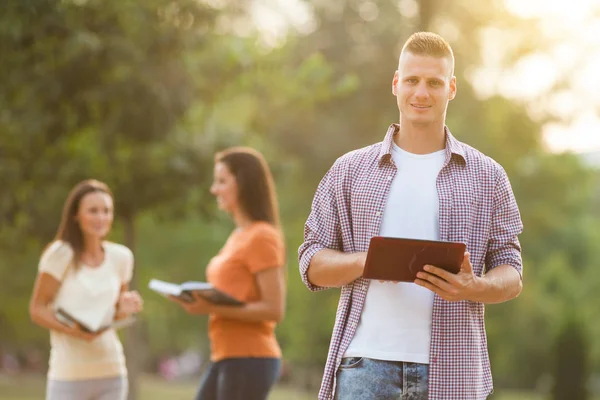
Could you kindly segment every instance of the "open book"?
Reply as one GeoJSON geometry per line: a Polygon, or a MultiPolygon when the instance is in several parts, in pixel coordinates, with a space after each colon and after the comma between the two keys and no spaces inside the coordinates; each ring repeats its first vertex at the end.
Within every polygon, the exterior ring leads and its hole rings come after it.
{"type": "Polygon", "coordinates": [[[55,311],[55,315],[58,321],[59,321],[63,324],[73,328],[78,324],[81,328],[83,330],[90,333],[100,333],[109,329],[115,329],[115,330],[130,326],[136,321],[136,317],[132,315],[125,318],[113,321],[111,324],[106,325],[95,328],[86,323],[81,320],[79,320],[74,317],[61,308],[59,308],[55,311]]]}
{"type": "Polygon", "coordinates": [[[167,296],[171,295],[177,297],[186,302],[190,303],[194,302],[194,293],[200,296],[209,302],[221,305],[232,305],[236,306],[243,305],[244,303],[217,289],[209,283],[205,282],[188,281],[181,284],[170,283],[156,279],[152,279],[149,283],[149,288],[163,295],[167,296]]]}

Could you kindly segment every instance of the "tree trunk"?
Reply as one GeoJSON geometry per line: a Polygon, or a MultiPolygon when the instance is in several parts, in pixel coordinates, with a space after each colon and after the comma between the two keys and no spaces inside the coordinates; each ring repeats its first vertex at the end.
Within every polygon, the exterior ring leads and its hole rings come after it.
{"type": "Polygon", "coordinates": [[[431,24],[433,19],[436,1],[437,0],[419,0],[419,20],[417,28],[418,31],[429,31],[431,28],[431,24]]]}
{"type": "MultiPolygon", "coordinates": [[[[142,363],[142,354],[144,354],[142,347],[142,337],[140,324],[136,323],[125,330],[124,352],[125,354],[128,372],[129,390],[128,400],[137,400],[139,396],[139,379],[142,363]]],[[[125,245],[135,254],[135,217],[134,213],[129,213],[123,217],[125,245]]],[[[130,290],[137,289],[136,272],[136,268],[134,268],[133,274],[130,285],[130,290]]]]}

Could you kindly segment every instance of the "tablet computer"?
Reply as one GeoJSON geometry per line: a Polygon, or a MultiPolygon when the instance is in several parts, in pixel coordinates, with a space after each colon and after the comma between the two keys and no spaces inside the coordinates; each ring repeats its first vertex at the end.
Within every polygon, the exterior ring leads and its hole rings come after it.
{"type": "Polygon", "coordinates": [[[363,274],[363,278],[391,281],[397,281],[412,282],[417,278],[416,274],[426,265],[432,265],[453,273],[459,273],[466,248],[466,244],[457,242],[435,241],[374,236],[370,242],[363,274]]]}

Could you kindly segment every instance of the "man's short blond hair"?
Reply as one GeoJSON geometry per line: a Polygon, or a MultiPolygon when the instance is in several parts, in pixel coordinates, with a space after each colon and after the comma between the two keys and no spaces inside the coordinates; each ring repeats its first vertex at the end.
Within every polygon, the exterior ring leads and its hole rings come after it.
{"type": "Polygon", "coordinates": [[[449,43],[439,35],[431,32],[418,32],[413,34],[408,38],[403,47],[400,56],[407,51],[416,55],[437,57],[441,58],[446,57],[451,60],[452,72],[454,69],[454,57],[452,49],[449,43]]]}

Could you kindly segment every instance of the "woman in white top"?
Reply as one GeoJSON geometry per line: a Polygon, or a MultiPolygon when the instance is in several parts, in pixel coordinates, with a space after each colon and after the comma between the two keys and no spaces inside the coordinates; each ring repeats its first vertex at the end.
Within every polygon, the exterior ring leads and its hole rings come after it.
{"type": "Polygon", "coordinates": [[[55,240],[49,244],[41,256],[38,273],[30,304],[30,316],[35,323],[50,330],[51,349],[46,394],[46,400],[125,400],[128,392],[127,374],[122,346],[114,329],[110,328],[101,330],[97,333],[89,333],[83,326],[103,327],[142,310],[142,300],[138,293],[128,289],[133,269],[133,254],[127,247],[104,240],[110,231],[113,220],[113,197],[109,188],[104,183],[94,180],[85,180],[72,189],[65,203],[62,218],[55,240]],[[59,321],[56,312],[60,308],[79,321],[85,320],[87,325],[83,323],[70,326],[59,321]]]}

